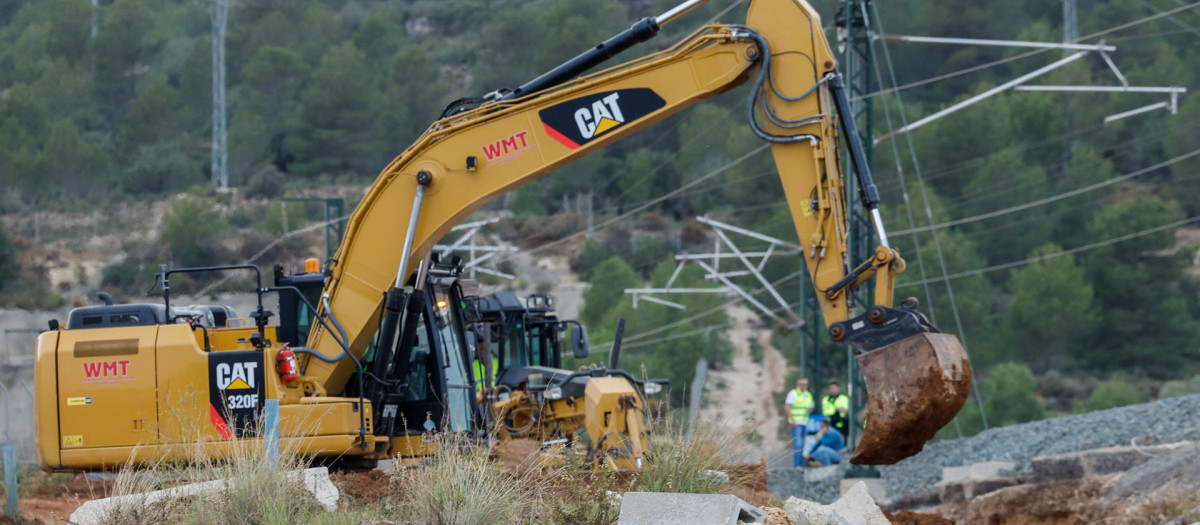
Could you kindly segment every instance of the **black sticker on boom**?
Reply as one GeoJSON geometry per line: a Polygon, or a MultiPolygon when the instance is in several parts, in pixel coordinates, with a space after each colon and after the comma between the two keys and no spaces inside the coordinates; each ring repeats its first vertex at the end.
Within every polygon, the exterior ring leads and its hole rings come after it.
{"type": "Polygon", "coordinates": [[[210,395],[210,419],[217,432],[225,439],[257,436],[257,424],[264,402],[264,385],[263,352],[257,350],[243,351],[212,352],[208,354],[210,395]]]}
{"type": "Polygon", "coordinates": [[[539,116],[547,133],[553,138],[569,148],[575,149],[595,139],[602,137],[611,130],[641,118],[665,106],[665,100],[648,88],[632,88],[598,93],[563,102],[540,111],[539,116]]]}

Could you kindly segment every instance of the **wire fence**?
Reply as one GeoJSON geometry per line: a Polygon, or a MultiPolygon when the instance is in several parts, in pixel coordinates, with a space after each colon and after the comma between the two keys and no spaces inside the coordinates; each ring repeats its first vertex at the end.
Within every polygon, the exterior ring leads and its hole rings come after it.
{"type": "Polygon", "coordinates": [[[4,453],[3,457],[5,502],[4,513],[10,515],[15,514],[19,482],[36,471],[34,410],[35,400],[33,385],[34,351],[37,336],[42,330],[31,328],[6,328],[0,335],[0,419],[0,449],[4,453]]]}

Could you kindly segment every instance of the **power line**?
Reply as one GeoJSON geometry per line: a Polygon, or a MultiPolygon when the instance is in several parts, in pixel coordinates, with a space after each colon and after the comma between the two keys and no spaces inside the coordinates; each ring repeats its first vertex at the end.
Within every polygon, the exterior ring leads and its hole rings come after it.
{"type": "MultiPolygon", "coordinates": [[[[594,229],[602,229],[648,208],[653,205],[673,197],[725,171],[734,167],[768,148],[770,144],[763,144],[758,147],[736,159],[662,196],[647,201],[631,210],[596,225],[594,229]]],[[[587,230],[581,230],[557,240],[545,243],[538,247],[526,250],[526,253],[536,253],[558,245],[585,234],[587,230]]]]}
{"type": "Polygon", "coordinates": [[[923,232],[961,225],[1001,216],[1053,202],[1108,186],[1131,179],[1190,158],[1200,154],[1200,148],[1190,152],[1139,170],[1094,184],[1041,199],[978,215],[931,225],[893,232],[898,235],[915,232],[923,232]]]}
{"type": "MultiPolygon", "coordinates": [[[[921,171],[911,133],[906,133],[905,136],[922,198],[926,204],[925,210],[928,221],[932,224],[933,218],[921,171]]],[[[952,285],[949,279],[943,279],[958,333],[969,365],[970,361],[967,339],[958,308],[952,285]]],[[[896,87],[897,81],[895,69],[887,42],[883,40],[882,45],[892,85],[896,87]]],[[[943,277],[948,273],[947,266],[940,240],[935,229],[933,239],[943,277]]],[[[985,431],[989,426],[977,382],[972,382],[971,388],[975,396],[985,431]]],[[[902,127],[909,126],[906,111],[898,89],[895,93],[902,127]]],[[[881,32],[885,32],[877,6],[872,3],[876,23],[879,27],[881,32]]]]}
{"type": "MultiPolygon", "coordinates": [[[[1200,215],[1156,227],[1090,244],[1055,253],[1032,257],[1017,261],[946,275],[936,279],[957,279],[1002,270],[1019,267],[1027,264],[1065,255],[1070,255],[1114,244],[1166,230],[1176,228],[1193,223],[1200,222],[1200,215]]],[[[920,285],[922,281],[918,281],[895,285],[897,289],[920,285]]]]}
{"type": "MultiPolygon", "coordinates": [[[[893,84],[894,87],[859,96],[853,100],[859,100],[901,91],[990,68],[1044,53],[1054,48],[1038,49],[949,73],[902,85],[893,84]]],[[[1104,30],[1081,37],[1079,41],[1095,38],[1162,18],[1170,16],[1180,12],[1200,6],[1200,1],[1189,4],[1104,30]]]]}

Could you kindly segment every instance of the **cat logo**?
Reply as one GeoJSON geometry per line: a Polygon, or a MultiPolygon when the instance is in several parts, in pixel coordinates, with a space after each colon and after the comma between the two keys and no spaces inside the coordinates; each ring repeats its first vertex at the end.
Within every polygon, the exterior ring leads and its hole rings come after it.
{"type": "Polygon", "coordinates": [[[256,388],[255,373],[259,363],[251,361],[247,362],[223,363],[217,364],[215,371],[216,373],[217,385],[220,390],[247,390],[256,388]]]}
{"type": "Polygon", "coordinates": [[[539,116],[548,135],[572,150],[597,138],[603,137],[612,130],[642,118],[665,106],[665,101],[651,89],[645,88],[626,89],[597,93],[560,103],[539,112],[539,116]]]}
{"type": "Polygon", "coordinates": [[[609,95],[592,103],[591,107],[581,107],[574,113],[575,120],[581,135],[588,139],[601,134],[625,122],[619,103],[619,92],[614,92],[609,95]]]}

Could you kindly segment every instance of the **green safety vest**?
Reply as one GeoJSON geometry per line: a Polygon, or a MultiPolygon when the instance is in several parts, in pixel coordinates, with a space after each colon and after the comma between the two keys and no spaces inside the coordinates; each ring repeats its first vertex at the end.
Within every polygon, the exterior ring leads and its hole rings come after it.
{"type": "Polygon", "coordinates": [[[812,395],[809,391],[795,389],[795,399],[791,407],[792,421],[796,423],[807,423],[809,414],[815,403],[814,402],[812,395]]]}
{"type": "Polygon", "coordinates": [[[831,402],[829,395],[822,397],[822,414],[837,428],[842,428],[848,415],[849,409],[849,398],[844,394],[840,394],[831,402]],[[840,410],[846,410],[846,415],[843,416],[837,412],[840,410]]]}
{"type": "Polygon", "coordinates": [[[822,398],[822,412],[825,417],[828,418],[834,415],[837,410],[849,410],[849,399],[844,393],[836,397],[831,403],[829,395],[822,398]]]}
{"type": "MultiPolygon", "coordinates": [[[[483,363],[479,360],[474,358],[473,362],[474,380],[474,386],[476,390],[479,390],[481,386],[483,386],[485,380],[483,363]]],[[[496,371],[497,363],[495,359],[491,360],[492,370],[492,380],[496,381],[496,371]]]]}

